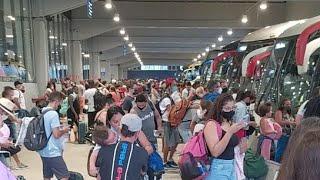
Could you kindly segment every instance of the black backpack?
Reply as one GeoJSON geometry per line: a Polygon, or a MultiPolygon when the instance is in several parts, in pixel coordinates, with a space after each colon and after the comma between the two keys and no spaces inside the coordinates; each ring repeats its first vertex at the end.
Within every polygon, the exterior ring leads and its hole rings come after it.
{"type": "Polygon", "coordinates": [[[55,111],[52,109],[48,109],[44,111],[40,115],[36,117],[29,123],[24,141],[24,145],[28,150],[33,151],[37,151],[41,150],[45,148],[49,140],[52,135],[52,131],[49,137],[48,138],[45,131],[44,120],[44,114],[50,111],[55,111]]]}

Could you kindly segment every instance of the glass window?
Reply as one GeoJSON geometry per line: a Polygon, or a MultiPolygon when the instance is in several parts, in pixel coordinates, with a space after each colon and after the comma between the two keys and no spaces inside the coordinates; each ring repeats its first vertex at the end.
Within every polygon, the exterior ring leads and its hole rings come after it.
{"type": "Polygon", "coordinates": [[[33,57],[32,50],[31,16],[30,0],[0,0],[0,81],[11,81],[20,80],[26,82],[33,82],[34,80],[33,57]]]}

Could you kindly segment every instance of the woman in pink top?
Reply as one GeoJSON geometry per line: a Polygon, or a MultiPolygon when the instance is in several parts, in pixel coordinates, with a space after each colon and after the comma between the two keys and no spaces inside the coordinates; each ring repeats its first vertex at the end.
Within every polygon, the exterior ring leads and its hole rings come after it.
{"type": "Polygon", "coordinates": [[[110,94],[111,94],[114,101],[117,106],[120,102],[121,100],[121,98],[119,91],[118,93],[115,87],[113,85],[110,89],[110,94]]]}
{"type": "Polygon", "coordinates": [[[272,107],[271,103],[268,102],[259,106],[259,113],[262,118],[261,117],[260,124],[260,131],[261,135],[259,139],[259,143],[261,151],[261,156],[263,156],[266,160],[270,160],[271,155],[272,141],[276,139],[279,139],[282,133],[282,129],[280,125],[272,120],[272,107]]]}

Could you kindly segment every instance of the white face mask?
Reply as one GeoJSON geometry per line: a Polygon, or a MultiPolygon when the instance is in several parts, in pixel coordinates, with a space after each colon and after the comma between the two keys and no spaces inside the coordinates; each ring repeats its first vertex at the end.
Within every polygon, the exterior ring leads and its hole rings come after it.
{"type": "Polygon", "coordinates": [[[220,87],[219,87],[217,92],[220,94],[222,93],[223,89],[220,87]]]}

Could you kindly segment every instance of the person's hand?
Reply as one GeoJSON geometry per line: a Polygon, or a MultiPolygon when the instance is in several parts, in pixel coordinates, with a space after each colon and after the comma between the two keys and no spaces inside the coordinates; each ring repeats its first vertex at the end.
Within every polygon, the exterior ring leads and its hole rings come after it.
{"type": "Polygon", "coordinates": [[[159,127],[157,131],[157,132],[159,135],[164,133],[164,131],[163,127],[159,127]]]}
{"type": "Polygon", "coordinates": [[[243,122],[239,122],[241,123],[236,123],[232,124],[232,125],[227,132],[232,133],[230,134],[234,134],[240,130],[245,127],[245,123],[243,122]]]}
{"type": "Polygon", "coordinates": [[[65,133],[69,132],[70,129],[70,125],[65,125],[64,127],[63,125],[62,131],[66,132],[65,133]]]}

